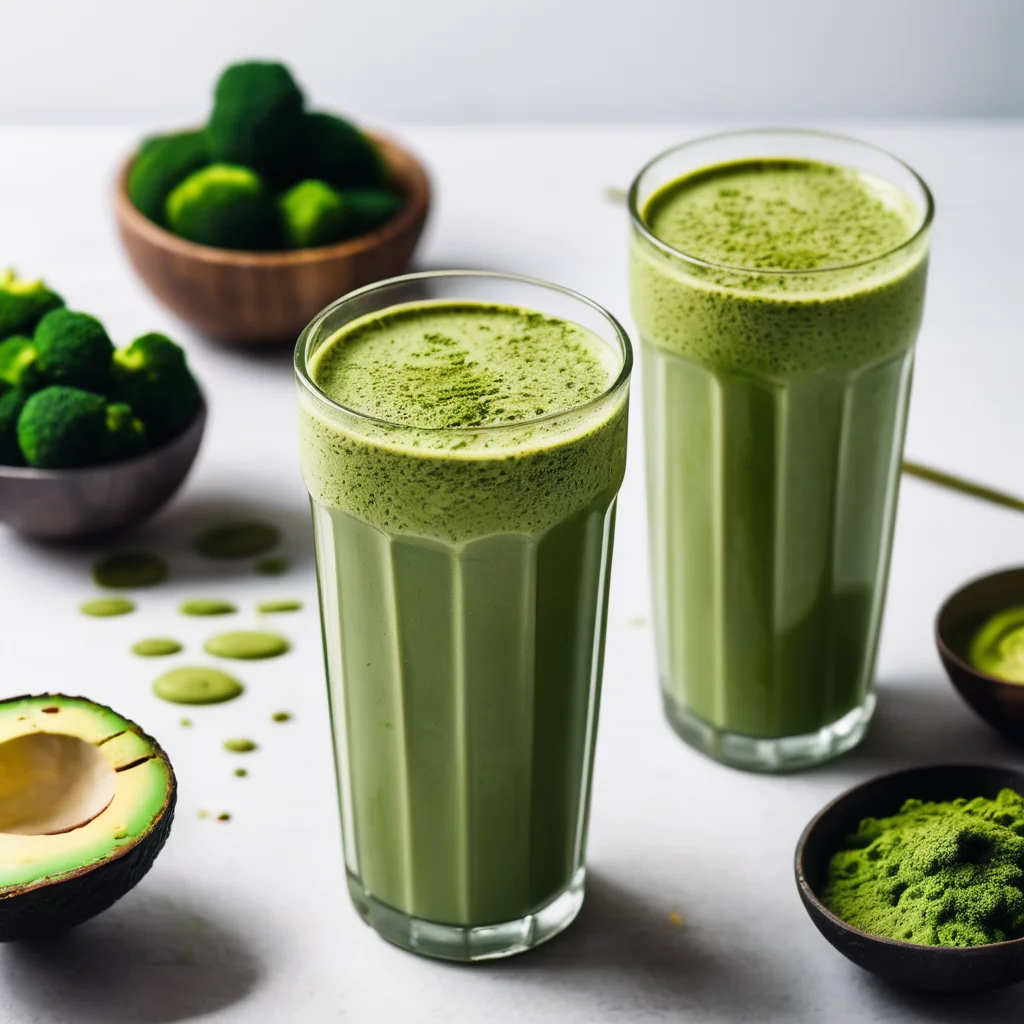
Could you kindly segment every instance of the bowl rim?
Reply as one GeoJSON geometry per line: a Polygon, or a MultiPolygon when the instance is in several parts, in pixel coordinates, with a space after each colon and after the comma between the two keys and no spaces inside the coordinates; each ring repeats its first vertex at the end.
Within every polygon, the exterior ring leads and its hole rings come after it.
{"type": "MultiPolygon", "coordinates": [[[[972,588],[989,582],[1003,576],[1020,575],[1024,578],[1024,565],[1016,567],[1007,568],[983,574],[968,580],[946,597],[935,616],[934,627],[935,642],[942,659],[947,659],[969,675],[987,683],[1016,692],[1024,690],[1024,683],[1014,683],[993,675],[977,668],[954,650],[948,641],[942,628],[942,621],[950,606],[972,588]]],[[[1024,603],[1024,593],[1021,601],[1024,603]]]]}
{"type": "Polygon", "coordinates": [[[195,413],[187,426],[175,436],[156,447],[133,457],[89,466],[61,469],[48,469],[26,466],[0,466],[0,481],[53,481],[79,478],[99,472],[129,471],[163,454],[173,447],[184,443],[195,434],[203,435],[208,415],[208,403],[200,386],[200,401],[195,413]]]}
{"type": "MultiPolygon", "coordinates": [[[[292,250],[259,251],[237,250],[204,245],[181,238],[147,217],[134,206],[127,194],[127,178],[138,155],[138,143],[121,165],[116,176],[114,195],[115,214],[123,228],[145,238],[150,244],[187,259],[212,264],[245,267],[278,267],[307,265],[354,257],[373,250],[413,229],[426,216],[431,198],[430,178],[422,161],[408,148],[390,136],[375,129],[361,129],[382,148],[389,170],[394,170],[394,156],[399,157],[405,166],[399,178],[407,200],[397,214],[375,230],[331,245],[292,250]]],[[[197,129],[191,126],[169,130],[167,134],[197,129]]]]}
{"type": "Polygon", "coordinates": [[[882,937],[860,929],[835,915],[822,901],[807,880],[804,868],[804,860],[808,838],[827,814],[854,795],[881,782],[941,770],[968,771],[987,771],[1000,770],[1018,775],[1024,784],[1024,770],[995,764],[961,763],[943,762],[945,763],[920,765],[878,775],[850,787],[836,796],[817,812],[804,828],[797,843],[794,859],[794,866],[798,888],[805,901],[811,904],[814,910],[840,929],[859,939],[903,951],[917,951],[942,956],[963,956],[997,949],[1024,948],[1024,936],[992,943],[961,947],[921,944],[882,937]]]}

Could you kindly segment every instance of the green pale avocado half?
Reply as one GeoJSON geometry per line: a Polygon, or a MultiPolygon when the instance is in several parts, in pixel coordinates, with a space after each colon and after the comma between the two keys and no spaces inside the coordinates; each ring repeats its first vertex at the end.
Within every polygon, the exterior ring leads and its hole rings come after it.
{"type": "Polygon", "coordinates": [[[44,694],[0,700],[0,942],[31,938],[72,927],[105,910],[136,885],[152,865],[170,832],[176,798],[176,781],[171,765],[158,743],[130,721],[105,706],[80,697],[44,694]]]}

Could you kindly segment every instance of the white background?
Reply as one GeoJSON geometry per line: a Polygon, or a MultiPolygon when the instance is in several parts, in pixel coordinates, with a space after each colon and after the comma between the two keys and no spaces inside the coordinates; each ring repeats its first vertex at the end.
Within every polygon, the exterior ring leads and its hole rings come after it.
{"type": "Polygon", "coordinates": [[[372,121],[469,122],[651,121],[682,118],[791,121],[825,117],[1009,116],[1024,113],[1024,3],[1019,0],[183,0],[0,0],[0,122],[110,122],[183,123],[204,117],[213,81],[224,63],[248,56],[275,56],[292,64],[316,102],[372,121]]]}

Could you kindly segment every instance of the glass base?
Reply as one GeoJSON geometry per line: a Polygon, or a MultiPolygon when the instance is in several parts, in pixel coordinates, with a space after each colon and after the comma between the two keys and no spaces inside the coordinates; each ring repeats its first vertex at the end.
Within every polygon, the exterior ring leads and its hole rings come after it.
{"type": "Polygon", "coordinates": [[[384,939],[408,951],[431,957],[452,961],[469,962],[502,958],[532,949],[559,934],[575,919],[582,905],[585,886],[585,869],[581,867],[568,887],[542,908],[519,919],[490,925],[470,926],[442,924],[416,918],[378,900],[366,890],[358,876],[348,871],[348,885],[351,898],[362,918],[384,939]]]}
{"type": "Polygon", "coordinates": [[[852,749],[863,739],[875,710],[876,698],[874,692],[869,693],[863,703],[836,721],[813,733],[777,738],[760,738],[732,732],[710,725],[676,702],[662,691],[666,717],[677,734],[688,744],[713,759],[729,766],[751,771],[781,773],[809,768],[830,760],[852,749]]]}

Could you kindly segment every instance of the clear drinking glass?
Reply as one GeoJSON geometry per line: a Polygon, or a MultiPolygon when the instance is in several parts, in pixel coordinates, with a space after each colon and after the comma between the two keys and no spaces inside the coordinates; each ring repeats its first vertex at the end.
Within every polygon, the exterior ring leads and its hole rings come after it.
{"type": "Polygon", "coordinates": [[[416,952],[460,961],[497,957],[530,948],[566,928],[581,906],[591,776],[598,712],[616,496],[625,468],[627,400],[632,357],[628,336],[611,316],[583,297],[552,285],[493,273],[448,272],[411,275],[362,288],[327,307],[301,334],[296,353],[302,472],[311,497],[327,672],[349,890],[358,911],[384,938],[416,952]],[[513,305],[580,324],[605,342],[618,375],[605,394],[569,412],[491,428],[423,430],[376,420],[327,399],[310,377],[310,362],[321,345],[352,320],[391,307],[439,300],[513,305]]]}
{"type": "Polygon", "coordinates": [[[631,188],[630,284],[632,308],[642,341],[650,544],[659,668],[666,715],[684,740],[721,761],[751,770],[785,770],[812,765],[853,747],[865,733],[874,707],[873,674],[886,587],[915,343],[922,313],[933,202],[925,183],[906,165],[879,149],[842,137],[803,131],[750,131],[699,139],[658,156],[642,169],[631,188]],[[721,164],[758,158],[794,158],[841,165],[897,188],[914,208],[916,222],[904,244],[866,260],[811,270],[754,270],[705,262],[654,237],[643,216],[651,195],[685,175],[721,164]]]}

